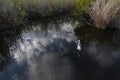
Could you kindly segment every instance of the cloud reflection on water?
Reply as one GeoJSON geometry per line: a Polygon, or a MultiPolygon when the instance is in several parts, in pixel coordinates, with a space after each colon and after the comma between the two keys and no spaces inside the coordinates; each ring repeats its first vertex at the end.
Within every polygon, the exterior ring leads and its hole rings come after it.
{"type": "Polygon", "coordinates": [[[30,29],[23,30],[21,38],[17,41],[16,45],[13,45],[10,50],[11,50],[10,53],[13,58],[15,61],[7,67],[7,69],[1,73],[0,74],[1,75],[0,78],[4,80],[7,80],[8,78],[2,75],[9,74],[11,73],[11,76],[7,76],[12,78],[10,80],[20,79],[25,80],[64,80],[74,80],[72,75],[74,72],[74,66],[68,57],[63,56],[63,54],[68,53],[69,53],[70,50],[73,50],[73,52],[76,48],[76,38],[73,31],[73,27],[74,29],[76,25],[75,23],[73,24],[69,22],[64,22],[61,24],[54,24],[50,23],[46,26],[39,24],[35,26],[33,24],[30,29]],[[19,72],[16,72],[16,70],[19,70],[19,72]],[[25,76],[21,78],[22,75],[24,75],[25,76]],[[22,70],[23,67],[25,71],[22,70]],[[12,69],[13,71],[11,71],[12,69]],[[14,72],[12,73],[10,72],[14,72]]]}

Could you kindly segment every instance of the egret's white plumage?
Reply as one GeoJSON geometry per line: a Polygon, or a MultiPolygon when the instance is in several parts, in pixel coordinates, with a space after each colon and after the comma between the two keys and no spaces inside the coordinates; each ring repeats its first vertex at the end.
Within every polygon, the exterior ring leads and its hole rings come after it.
{"type": "Polygon", "coordinates": [[[81,51],[81,47],[80,40],[78,40],[77,46],[77,50],[81,51]]]}

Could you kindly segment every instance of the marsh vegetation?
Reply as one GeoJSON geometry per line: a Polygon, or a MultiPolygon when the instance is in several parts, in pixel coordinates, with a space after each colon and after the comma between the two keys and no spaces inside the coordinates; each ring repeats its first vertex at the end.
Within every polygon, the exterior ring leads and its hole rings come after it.
{"type": "Polygon", "coordinates": [[[61,1],[57,0],[18,0],[20,1],[16,0],[0,0],[0,23],[4,23],[9,25],[14,24],[16,25],[17,24],[19,25],[20,24],[24,21],[23,20],[30,18],[39,17],[52,16],[62,13],[69,11],[71,11],[75,8],[76,4],[76,1],[74,0],[59,0],[61,1]]]}
{"type": "Polygon", "coordinates": [[[19,26],[20,24],[24,24],[25,20],[31,19],[40,17],[38,18],[48,17],[52,18],[57,16],[65,14],[70,16],[71,17],[76,17],[78,20],[81,17],[85,18],[87,22],[88,22],[94,26],[100,29],[104,29],[108,26],[111,25],[111,21],[113,24],[113,26],[119,26],[119,22],[116,21],[116,19],[119,20],[120,12],[120,1],[118,0],[18,0],[1,0],[0,3],[0,23],[2,24],[14,26],[19,26]],[[82,14],[89,14],[83,16],[82,14]],[[87,20],[86,18],[87,16],[87,20]]]}
{"type": "Polygon", "coordinates": [[[75,16],[77,16],[81,14],[81,13],[86,11],[89,3],[89,0],[18,0],[20,1],[16,0],[1,0],[0,3],[0,23],[6,24],[9,25],[18,25],[24,23],[22,22],[26,22],[23,20],[28,20],[30,18],[37,18],[50,17],[54,18],[52,17],[58,16],[62,14],[70,15],[75,16]]]}
{"type": "Polygon", "coordinates": [[[118,29],[120,26],[120,0],[0,0],[0,80],[120,80],[120,44],[120,30],[118,29]],[[76,49],[79,43],[79,50],[76,49]]]}

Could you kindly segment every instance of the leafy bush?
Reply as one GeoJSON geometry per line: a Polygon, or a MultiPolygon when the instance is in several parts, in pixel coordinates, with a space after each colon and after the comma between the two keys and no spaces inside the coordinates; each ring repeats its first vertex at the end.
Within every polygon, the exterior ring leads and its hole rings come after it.
{"type": "Polygon", "coordinates": [[[90,5],[90,0],[77,0],[76,3],[76,9],[74,10],[72,15],[75,16],[79,16],[80,15],[87,10],[89,5],[90,5]]]}

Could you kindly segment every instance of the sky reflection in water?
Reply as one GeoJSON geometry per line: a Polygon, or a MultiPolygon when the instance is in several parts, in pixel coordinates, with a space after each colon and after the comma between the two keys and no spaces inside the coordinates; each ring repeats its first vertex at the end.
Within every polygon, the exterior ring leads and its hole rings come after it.
{"type": "Polygon", "coordinates": [[[119,37],[120,32],[119,30],[109,29],[103,30],[99,30],[89,26],[84,26],[80,25],[76,22],[67,21],[58,23],[52,21],[48,23],[43,23],[33,24],[28,27],[21,32],[21,39],[18,39],[16,43],[10,49],[11,60],[10,62],[4,70],[0,72],[0,79],[3,80],[120,80],[120,35],[119,37]],[[80,39],[81,44],[82,48],[80,52],[76,50],[77,46],[77,39],[80,39]],[[76,53],[80,53],[80,56],[76,55],[76,53]],[[75,25],[80,26],[76,28],[75,27],[77,26],[75,25]],[[75,29],[73,32],[74,27],[75,28],[75,29]]]}
{"type": "Polygon", "coordinates": [[[5,80],[74,80],[74,76],[71,75],[75,72],[74,67],[74,65],[67,56],[63,56],[63,54],[66,54],[72,51],[75,51],[76,49],[76,38],[73,29],[75,28],[76,24],[76,23],[73,24],[69,22],[64,22],[61,24],[57,24],[49,23],[47,26],[39,24],[35,26],[34,25],[30,26],[32,28],[23,30],[22,34],[21,35],[21,39],[17,40],[17,43],[10,48],[10,54],[13,59],[12,58],[12,63],[8,65],[8,67],[2,72],[0,72],[0,79],[5,80]]]}

